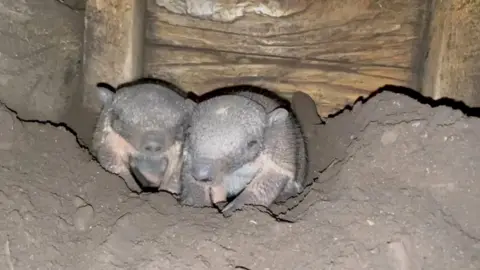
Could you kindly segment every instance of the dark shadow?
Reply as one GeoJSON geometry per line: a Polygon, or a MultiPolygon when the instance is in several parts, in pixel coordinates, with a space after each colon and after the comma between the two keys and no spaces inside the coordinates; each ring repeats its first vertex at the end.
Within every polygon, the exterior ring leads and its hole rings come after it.
{"type": "Polygon", "coordinates": [[[105,88],[113,92],[117,91],[116,90],[114,86],[113,88],[113,86],[109,84],[104,82],[101,82],[96,85],[96,86],[101,88],[105,88]]]}
{"type": "Polygon", "coordinates": [[[79,140],[77,132],[72,128],[68,125],[66,123],[62,122],[59,123],[48,120],[43,120],[27,119],[21,118],[18,114],[18,112],[9,107],[4,103],[0,101],[0,106],[2,106],[13,114],[20,122],[31,123],[36,123],[44,125],[50,125],[54,127],[59,128],[59,127],[63,128],[75,136],[76,140],[76,141],[80,147],[81,148],[88,151],[91,154],[88,148],[79,140]]]}
{"type": "Polygon", "coordinates": [[[193,93],[190,94],[195,95],[190,98],[198,102],[201,102],[214,97],[222,95],[238,93],[239,92],[250,92],[260,94],[272,99],[278,102],[282,107],[291,108],[291,103],[286,99],[280,96],[276,93],[268,89],[257,86],[245,84],[238,85],[225,87],[215,89],[204,94],[199,96],[197,96],[193,93]]]}
{"type": "Polygon", "coordinates": [[[113,92],[115,92],[123,88],[143,84],[154,84],[162,86],[172,90],[184,98],[188,97],[189,93],[188,93],[178,86],[170,82],[160,79],[149,77],[144,77],[135,80],[120,84],[120,85],[116,88],[109,84],[104,82],[100,82],[95,86],[100,87],[106,88],[112,91],[113,92]]]}
{"type": "Polygon", "coordinates": [[[384,85],[384,86],[371,93],[368,97],[365,98],[361,97],[356,100],[353,105],[348,105],[342,109],[330,115],[326,118],[333,118],[343,113],[343,112],[352,110],[354,105],[360,102],[364,104],[374,97],[381,93],[385,92],[389,92],[397,94],[401,94],[409,97],[413,99],[422,104],[428,105],[433,108],[440,106],[446,106],[451,108],[455,110],[459,110],[463,113],[468,116],[475,117],[480,117],[480,107],[471,107],[467,105],[462,101],[458,101],[450,98],[441,98],[436,100],[430,97],[425,96],[418,92],[410,88],[400,86],[390,85],[384,85]]]}
{"type": "Polygon", "coordinates": [[[418,8],[414,10],[415,24],[415,32],[419,36],[411,44],[411,58],[412,68],[411,85],[417,87],[421,87],[426,71],[427,59],[429,54],[432,36],[432,22],[435,11],[435,5],[433,0],[416,0],[418,8]]]}
{"type": "Polygon", "coordinates": [[[135,169],[130,166],[129,167],[129,172],[137,184],[141,189],[142,191],[139,193],[159,193],[159,192],[158,188],[148,186],[148,181],[144,178],[141,177],[144,176],[140,173],[135,173],[135,169]]]}

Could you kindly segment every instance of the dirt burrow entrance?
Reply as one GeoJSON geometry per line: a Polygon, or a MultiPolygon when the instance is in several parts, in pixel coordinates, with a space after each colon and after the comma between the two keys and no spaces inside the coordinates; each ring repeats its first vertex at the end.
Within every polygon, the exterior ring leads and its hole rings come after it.
{"type": "Polygon", "coordinates": [[[478,213],[480,199],[480,121],[444,106],[432,108],[403,95],[386,92],[377,95],[364,104],[357,104],[353,109],[327,121],[326,125],[311,125],[307,134],[315,144],[310,145],[312,165],[318,179],[301,205],[300,220],[294,223],[278,222],[266,214],[249,208],[226,220],[215,209],[197,209],[179,206],[169,194],[145,194],[138,196],[130,194],[121,179],[102,170],[86,150],[79,147],[74,136],[64,129],[42,124],[21,122],[5,108],[1,110],[0,119],[3,127],[0,137],[0,255],[0,269],[263,269],[393,269],[397,270],[442,269],[480,269],[480,217],[478,213]]]}

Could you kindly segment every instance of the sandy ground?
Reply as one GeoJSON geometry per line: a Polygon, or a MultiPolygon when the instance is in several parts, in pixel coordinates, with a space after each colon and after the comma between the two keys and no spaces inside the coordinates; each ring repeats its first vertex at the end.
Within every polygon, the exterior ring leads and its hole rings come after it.
{"type": "Polygon", "coordinates": [[[383,93],[328,121],[326,125],[311,126],[307,133],[311,137],[312,163],[317,182],[301,205],[304,211],[296,223],[278,222],[268,215],[252,209],[236,212],[232,218],[225,218],[214,209],[198,209],[179,206],[168,193],[131,195],[121,179],[102,170],[86,150],[79,147],[74,136],[64,129],[38,123],[20,122],[9,110],[1,109],[0,160],[0,269],[273,269],[392,269],[396,270],[445,269],[480,269],[480,181],[480,121],[446,107],[431,108],[403,95],[383,93]]]}
{"type": "MultiPolygon", "coordinates": [[[[312,269],[382,269],[403,270],[480,269],[480,168],[480,121],[446,107],[431,108],[403,95],[383,93],[327,121],[326,125],[314,125],[318,120],[305,117],[312,166],[310,178],[316,180],[306,198],[287,215],[298,218],[296,223],[279,222],[266,214],[253,209],[238,212],[231,218],[225,219],[214,209],[196,209],[179,206],[168,193],[131,195],[121,179],[104,171],[85,149],[80,148],[74,135],[62,128],[46,124],[21,122],[10,111],[0,107],[0,270],[55,269],[249,269],[253,270],[312,269]]],[[[2,0],[0,59],[3,64],[0,99],[18,112],[23,118],[48,120],[60,122],[71,101],[79,79],[83,17],[81,0],[49,1],[22,1],[2,0]]],[[[305,114],[309,104],[295,104],[305,114]]]]}

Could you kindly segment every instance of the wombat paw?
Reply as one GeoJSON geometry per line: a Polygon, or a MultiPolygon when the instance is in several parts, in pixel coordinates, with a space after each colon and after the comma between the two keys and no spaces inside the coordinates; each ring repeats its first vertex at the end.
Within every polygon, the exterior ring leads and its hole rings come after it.
{"type": "Polygon", "coordinates": [[[232,216],[235,211],[243,209],[244,203],[236,200],[239,198],[237,198],[222,209],[221,211],[224,217],[228,217],[232,216]]]}
{"type": "Polygon", "coordinates": [[[131,181],[125,180],[125,183],[128,189],[132,192],[137,193],[137,194],[142,192],[142,190],[140,186],[134,181],[131,181]]]}
{"type": "Polygon", "coordinates": [[[192,206],[194,205],[194,201],[192,197],[193,196],[186,196],[182,194],[182,197],[181,195],[179,201],[181,205],[192,206]]]}

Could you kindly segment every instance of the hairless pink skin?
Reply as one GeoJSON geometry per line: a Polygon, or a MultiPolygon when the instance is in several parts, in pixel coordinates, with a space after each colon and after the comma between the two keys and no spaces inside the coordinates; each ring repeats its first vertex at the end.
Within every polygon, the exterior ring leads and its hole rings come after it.
{"type": "Polygon", "coordinates": [[[227,194],[225,188],[222,186],[219,185],[217,186],[210,187],[210,196],[213,204],[217,204],[219,203],[226,202],[227,200],[227,194]]]}
{"type": "Polygon", "coordinates": [[[132,145],[129,143],[122,137],[114,131],[110,131],[107,136],[105,140],[107,144],[107,146],[110,151],[115,157],[112,168],[115,168],[111,171],[118,174],[128,172],[128,160],[130,155],[136,152],[132,145]]]}

